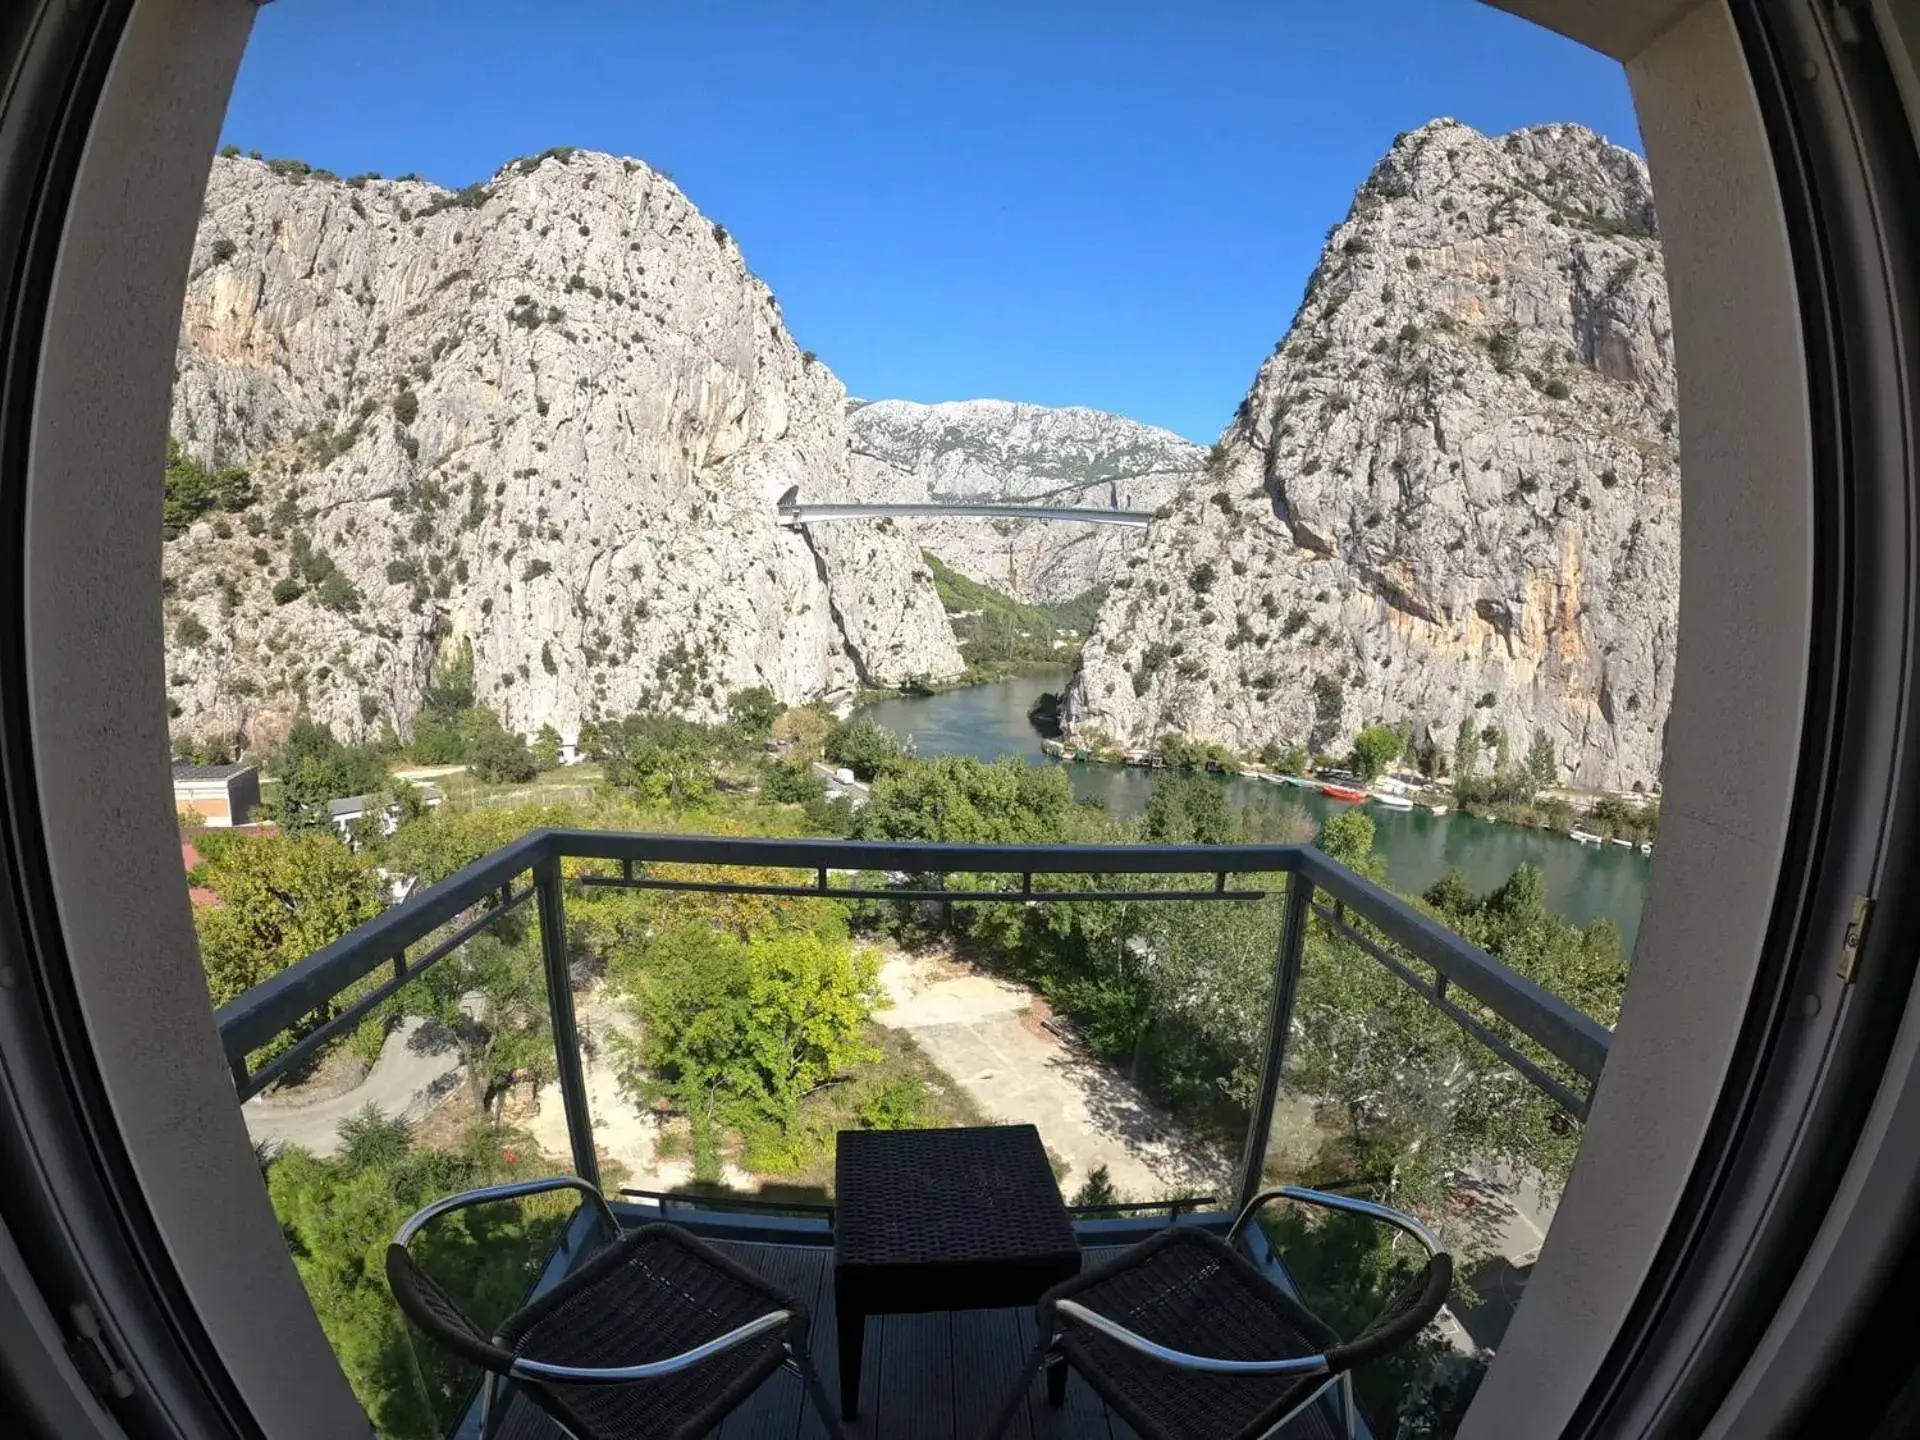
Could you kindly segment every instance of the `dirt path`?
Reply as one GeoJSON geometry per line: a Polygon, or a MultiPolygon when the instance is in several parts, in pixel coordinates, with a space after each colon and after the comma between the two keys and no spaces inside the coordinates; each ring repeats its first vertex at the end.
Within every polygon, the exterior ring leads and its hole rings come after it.
{"type": "Polygon", "coordinates": [[[892,1003],[875,1015],[880,1024],[907,1031],[933,1062],[953,1078],[979,1107],[999,1121],[1035,1123],[1048,1149],[1070,1167],[1061,1184],[1070,1196],[1095,1168],[1104,1164],[1118,1192],[1130,1199],[1213,1193],[1225,1199],[1232,1162],[1181,1133],[1180,1127],[1107,1066],[1075,1052],[1037,1024],[1030,1013],[1034,992],[937,957],[890,952],[883,963],[882,980],[892,1003]]]}
{"type": "Polygon", "coordinates": [[[461,1081],[458,1052],[450,1046],[439,1047],[429,1044],[422,1019],[409,1016],[388,1035],[379,1056],[357,1086],[302,1104],[296,1094],[255,1097],[243,1107],[243,1115],[254,1142],[298,1146],[324,1158],[338,1152],[338,1124],[371,1103],[386,1115],[418,1119],[461,1081]]]}

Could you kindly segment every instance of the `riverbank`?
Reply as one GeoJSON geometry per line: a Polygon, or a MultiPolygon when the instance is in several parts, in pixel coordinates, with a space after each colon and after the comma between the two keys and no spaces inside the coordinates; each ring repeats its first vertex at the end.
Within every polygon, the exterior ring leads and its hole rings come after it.
{"type": "MultiPolygon", "coordinates": [[[[1520,864],[1534,865],[1542,871],[1548,905],[1555,914],[1579,925],[1607,919],[1619,929],[1625,954],[1632,954],[1650,861],[1634,849],[1613,845],[1584,845],[1551,830],[1500,823],[1452,808],[1444,815],[1367,806],[1376,829],[1376,851],[1386,863],[1390,886],[1401,893],[1420,893],[1458,869],[1477,892],[1503,884],[1520,864]]],[[[1051,764],[1027,715],[1041,693],[1063,689],[1068,672],[1057,668],[1033,672],[1006,682],[923,697],[895,697],[864,707],[860,713],[911,745],[919,756],[969,755],[988,761],[1015,755],[1034,765],[1051,764]]],[[[1326,818],[1347,806],[1319,791],[1232,774],[1208,774],[1255,834],[1278,838],[1317,831],[1326,818]]],[[[1062,764],[1074,795],[1125,819],[1143,814],[1162,772],[1134,765],[1062,764]]]]}

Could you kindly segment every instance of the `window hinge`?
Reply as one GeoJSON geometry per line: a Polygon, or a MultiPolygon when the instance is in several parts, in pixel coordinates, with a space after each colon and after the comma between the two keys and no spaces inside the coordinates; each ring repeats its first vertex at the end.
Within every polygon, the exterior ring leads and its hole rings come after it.
{"type": "Polygon", "coordinates": [[[124,1400],[134,1395],[135,1389],[131,1376],[121,1363],[94,1310],[86,1302],[71,1304],[68,1311],[72,1329],[69,1345],[69,1353],[88,1384],[103,1401],[124,1400]]]}
{"type": "Polygon", "coordinates": [[[1869,897],[1856,896],[1853,901],[1851,918],[1845,931],[1837,969],[1843,983],[1852,984],[1855,978],[1860,949],[1874,903],[1869,897]]]}

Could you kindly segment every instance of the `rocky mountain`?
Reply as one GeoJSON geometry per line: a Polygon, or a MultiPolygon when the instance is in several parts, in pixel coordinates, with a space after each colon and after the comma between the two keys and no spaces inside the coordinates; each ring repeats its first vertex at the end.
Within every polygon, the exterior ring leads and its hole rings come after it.
{"type": "MultiPolygon", "coordinates": [[[[1206,449],[1165,430],[1105,412],[990,400],[921,404],[900,400],[854,403],[847,420],[855,478],[862,493],[874,499],[916,503],[977,499],[1063,506],[1152,510],[1170,498],[1200,471],[1206,449]]],[[[1028,602],[1059,603],[1112,580],[1141,538],[1140,530],[1098,525],[967,518],[900,521],[901,529],[955,570],[1028,602]]]]}
{"type": "Polygon", "coordinates": [[[788,334],[778,305],[723,227],[705,218],[668,177],[633,159],[560,149],[516,163],[457,193],[412,179],[336,178],[294,162],[216,158],[194,253],[180,339],[172,427],[188,466],[245,466],[251,482],[196,518],[187,506],[166,549],[169,697],[179,732],[269,734],[302,705],[349,737],[408,727],[436,662],[470,641],[477,693],[513,730],[574,729],[583,716],[661,704],[698,717],[721,714],[731,690],[766,683],[787,703],[963,668],[917,545],[883,526],[850,523],[799,534],[778,525],[776,499],[793,484],[818,498],[850,498],[844,387],[788,334]]]}
{"type": "Polygon", "coordinates": [[[1332,232],[1290,330],[1260,368],[1205,477],[1185,489],[1115,582],[1067,701],[1071,729],[1138,744],[1172,729],[1254,751],[1269,741],[1341,752],[1363,723],[1412,721],[1448,753],[1463,716],[1524,752],[1536,726],[1552,737],[1566,781],[1611,787],[1656,781],[1671,691],[1678,595],[1680,492],[1671,328],[1652,195],[1643,161],[1580,127],[1555,124],[1491,138],[1449,119],[1399,137],[1332,232]]]}

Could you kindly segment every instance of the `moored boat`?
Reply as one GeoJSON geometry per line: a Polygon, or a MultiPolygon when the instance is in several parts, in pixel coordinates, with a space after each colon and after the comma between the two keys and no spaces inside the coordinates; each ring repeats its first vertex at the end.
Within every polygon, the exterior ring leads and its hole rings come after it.
{"type": "Polygon", "coordinates": [[[1327,782],[1319,786],[1321,792],[1331,798],[1354,803],[1362,802],[1369,798],[1368,792],[1327,782]]]}
{"type": "Polygon", "coordinates": [[[1437,816],[1447,814],[1450,808],[1445,802],[1426,802],[1425,807],[1430,813],[1437,816]]]}
{"type": "Polygon", "coordinates": [[[1586,831],[1575,827],[1568,832],[1569,838],[1583,845],[1597,845],[1602,843],[1602,837],[1595,833],[1586,831]]]}
{"type": "Polygon", "coordinates": [[[1401,811],[1411,811],[1414,807],[1414,801],[1401,795],[1376,790],[1369,793],[1369,797],[1373,802],[1386,808],[1401,811]]]}

